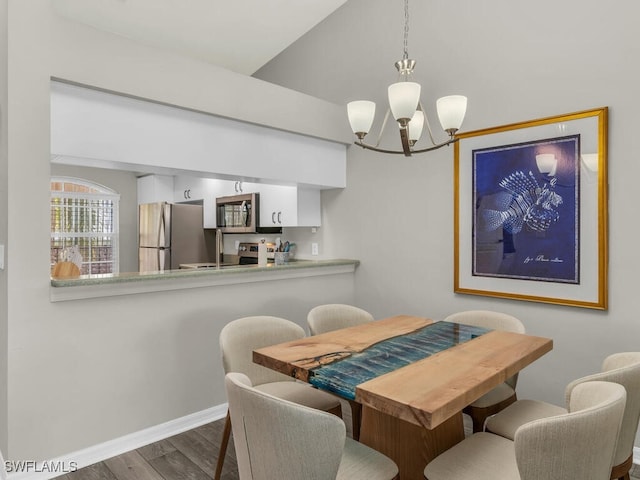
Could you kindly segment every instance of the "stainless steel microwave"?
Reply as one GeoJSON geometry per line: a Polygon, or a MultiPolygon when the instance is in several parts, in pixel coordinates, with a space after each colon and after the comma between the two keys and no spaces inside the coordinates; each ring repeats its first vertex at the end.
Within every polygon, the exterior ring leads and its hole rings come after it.
{"type": "Polygon", "coordinates": [[[248,193],[243,194],[221,197],[216,198],[216,226],[224,233],[281,233],[283,229],[279,226],[272,226],[264,227],[260,226],[260,193],[248,193]]]}

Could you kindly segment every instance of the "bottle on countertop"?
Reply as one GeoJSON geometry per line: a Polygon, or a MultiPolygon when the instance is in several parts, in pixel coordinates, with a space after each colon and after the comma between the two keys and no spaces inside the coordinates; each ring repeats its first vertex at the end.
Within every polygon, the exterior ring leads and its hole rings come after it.
{"type": "Polygon", "coordinates": [[[261,267],[267,266],[267,249],[266,240],[263,238],[259,241],[258,246],[258,266],[263,266],[261,267]]]}

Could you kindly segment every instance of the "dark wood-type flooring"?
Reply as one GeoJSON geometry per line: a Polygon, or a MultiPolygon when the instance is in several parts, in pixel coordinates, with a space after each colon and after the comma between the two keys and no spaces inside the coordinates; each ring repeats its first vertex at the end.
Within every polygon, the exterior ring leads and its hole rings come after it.
{"type": "MultiPolygon", "coordinates": [[[[64,480],[208,480],[214,477],[221,436],[224,423],[222,419],[123,454],[59,477],[64,480]]],[[[238,480],[234,445],[230,440],[222,475],[222,480],[238,480]]]]}
{"type": "MultiPolygon", "coordinates": [[[[75,472],[58,477],[63,480],[208,480],[213,479],[224,421],[222,419],[172,437],[81,469],[75,472]]],[[[239,480],[232,439],[229,444],[222,475],[222,480],[239,480]]],[[[633,480],[640,480],[640,466],[634,465],[631,472],[633,480]]]]}

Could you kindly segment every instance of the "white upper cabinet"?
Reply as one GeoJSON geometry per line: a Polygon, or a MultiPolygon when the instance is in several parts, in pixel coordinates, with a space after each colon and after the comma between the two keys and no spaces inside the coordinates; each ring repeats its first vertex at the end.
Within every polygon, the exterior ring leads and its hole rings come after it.
{"type": "Polygon", "coordinates": [[[186,202],[199,201],[205,199],[205,180],[207,179],[188,176],[175,176],[174,181],[173,202],[186,202]]]}
{"type": "Polygon", "coordinates": [[[283,227],[316,226],[321,226],[320,189],[262,184],[244,184],[244,189],[260,193],[260,227],[283,227]]]}
{"type": "Polygon", "coordinates": [[[223,196],[232,195],[236,193],[238,189],[238,182],[232,181],[179,175],[174,178],[174,190],[173,194],[174,202],[187,203],[193,203],[202,202],[203,208],[203,228],[216,228],[217,223],[216,198],[223,196]]]}
{"type": "Polygon", "coordinates": [[[191,175],[196,177],[255,178],[265,183],[310,186],[317,188],[344,188],[346,184],[346,144],[339,143],[193,111],[58,82],[51,82],[51,154],[61,163],[175,175],[191,175]]]}
{"type": "Polygon", "coordinates": [[[269,227],[321,226],[320,189],[266,184],[203,178],[181,175],[175,177],[162,175],[149,175],[138,178],[138,203],[151,203],[164,201],[172,203],[203,203],[203,228],[216,228],[216,198],[247,193],[260,193],[260,227],[269,227]]]}
{"type": "Polygon", "coordinates": [[[260,227],[272,227],[293,226],[290,221],[295,218],[297,214],[296,195],[297,188],[292,186],[259,185],[256,191],[260,192],[260,227]]]}
{"type": "Polygon", "coordinates": [[[137,178],[137,194],[138,204],[154,203],[159,202],[170,202],[174,201],[174,176],[156,175],[147,175],[137,178]]]}

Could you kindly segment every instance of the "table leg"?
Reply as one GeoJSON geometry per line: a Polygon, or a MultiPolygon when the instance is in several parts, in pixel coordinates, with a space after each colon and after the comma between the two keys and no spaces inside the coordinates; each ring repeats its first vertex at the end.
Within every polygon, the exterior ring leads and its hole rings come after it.
{"type": "Polygon", "coordinates": [[[424,469],[428,463],[438,455],[464,439],[464,431],[462,413],[455,415],[431,431],[424,428],[389,415],[364,405],[362,409],[362,421],[360,435],[360,442],[386,455],[395,461],[398,466],[401,480],[424,480],[424,469]]]}

